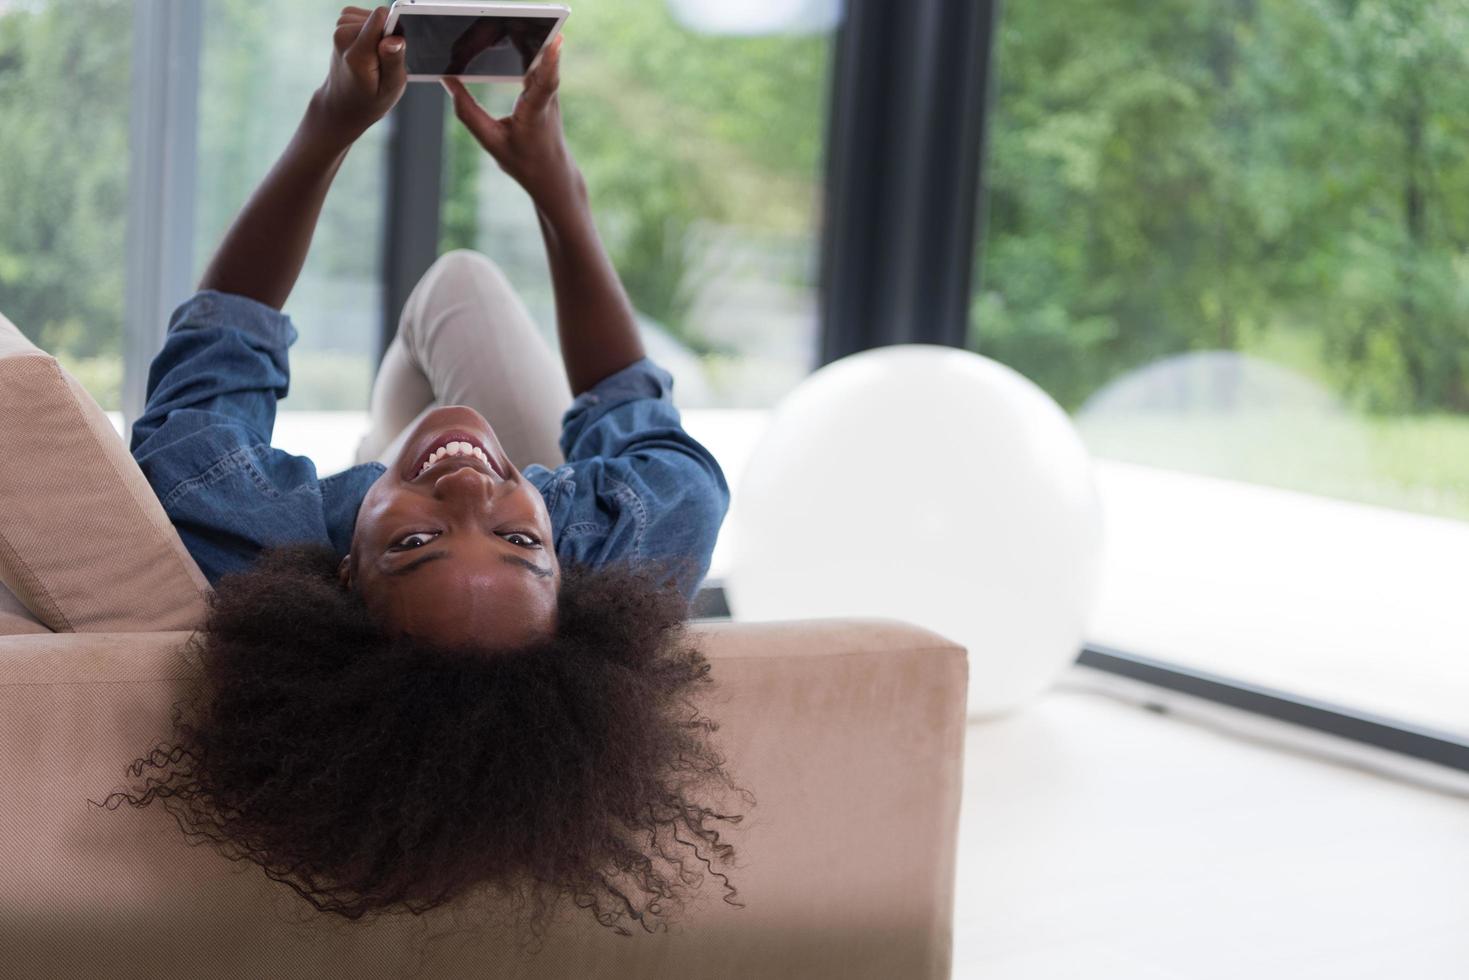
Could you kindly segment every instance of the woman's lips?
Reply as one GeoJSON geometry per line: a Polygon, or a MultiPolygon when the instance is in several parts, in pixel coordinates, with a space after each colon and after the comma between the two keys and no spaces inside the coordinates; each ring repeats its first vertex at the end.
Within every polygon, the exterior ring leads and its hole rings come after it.
{"type": "MultiPolygon", "coordinates": [[[[401,475],[408,481],[414,481],[424,474],[424,467],[437,450],[453,442],[463,442],[479,449],[485,456],[485,462],[493,473],[503,479],[507,478],[503,466],[482,437],[463,430],[452,430],[435,434],[428,442],[420,454],[416,457],[408,470],[401,475]]],[[[476,456],[451,456],[447,455],[442,458],[467,459],[479,462],[476,456]]]]}

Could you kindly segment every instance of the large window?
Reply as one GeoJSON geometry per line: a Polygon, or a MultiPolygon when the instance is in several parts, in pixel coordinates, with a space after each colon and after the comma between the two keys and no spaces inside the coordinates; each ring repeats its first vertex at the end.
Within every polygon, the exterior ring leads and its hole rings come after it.
{"type": "Polygon", "coordinates": [[[998,44],[998,86],[990,133],[988,231],[972,313],[973,345],[1029,375],[1072,411],[1099,464],[1110,550],[1095,641],[1385,714],[1469,734],[1469,564],[1469,122],[1469,6],[1431,0],[1169,0],[1141,5],[1121,0],[1006,4],[998,44]]]}
{"type": "MultiPolygon", "coordinates": [[[[649,351],[677,377],[676,397],[684,407],[768,407],[810,372],[815,357],[817,248],[831,32],[714,0],[622,0],[575,6],[566,26],[561,104],[569,143],[587,179],[600,229],[646,330],[649,351]]],[[[552,297],[539,230],[529,201],[451,116],[448,100],[442,246],[479,248],[502,264],[546,332],[554,327],[552,297]]],[[[514,85],[474,89],[496,113],[508,113],[516,93],[514,85]]]]}
{"type": "MultiPolygon", "coordinates": [[[[970,346],[1029,375],[1069,409],[1097,458],[1109,548],[1093,642],[1469,735],[1469,565],[1469,236],[1469,8],[1457,0],[1044,0],[1003,5],[994,52],[984,234],[970,318],[970,346]]],[[[157,0],[0,0],[0,310],[71,369],[110,412],[133,399],[168,296],[195,281],[233,216],[281,151],[327,66],[338,0],[157,0]],[[149,250],[144,190],[193,207],[157,240],[192,247],[149,250]],[[181,22],[203,34],[166,58],[137,56],[181,22]],[[162,159],[194,163],[176,185],[162,159]],[[168,86],[182,61],[189,87],[168,86]]],[[[691,425],[736,471],[768,408],[805,377],[816,361],[818,253],[836,2],[772,5],[706,0],[623,0],[577,6],[566,28],[562,106],[569,141],[587,178],[598,223],[645,326],[650,352],[674,372],[691,425]]],[[[370,130],[339,175],[289,310],[302,330],[275,439],[332,471],[351,462],[383,336],[387,124],[370,130]]],[[[446,98],[440,248],[476,247],[502,263],[549,337],[555,317],[540,235],[529,201],[452,118],[446,98]]],[[[899,263],[871,272],[914,293],[919,280],[899,263]]],[[[516,86],[478,88],[494,112],[508,112],[516,86]]],[[[944,152],[927,120],[901,132],[944,152]]],[[[911,55],[926,33],[880,33],[911,55]]],[[[873,97],[844,83],[843,100],[873,97]]]]}
{"type": "MultiPolygon", "coordinates": [[[[0,0],[0,236],[0,310],[43,348],[57,355],[109,412],[122,411],[124,330],[147,330],[160,325],[125,324],[130,176],[132,141],[149,138],[132,124],[134,4],[126,0],[0,0]]],[[[339,3],[334,0],[209,0],[202,13],[203,48],[186,54],[198,58],[197,146],[179,149],[196,155],[193,266],[175,279],[194,283],[228,224],[286,144],[312,92],[325,75],[339,3]]],[[[349,156],[326,207],[309,260],[287,310],[301,322],[301,338],[292,353],[293,380],[286,411],[364,409],[375,364],[381,314],[380,257],[385,129],[372,129],[349,156]]],[[[138,71],[168,69],[139,64],[138,71]]]]}
{"type": "Polygon", "coordinates": [[[57,355],[107,410],[117,411],[121,404],[125,246],[129,173],[130,45],[117,41],[130,36],[132,4],[121,0],[72,0],[66,3],[31,0],[0,0],[0,311],[41,347],[57,355]]]}
{"type": "MultiPolygon", "coordinates": [[[[209,0],[205,9],[198,130],[199,134],[195,256],[196,271],[201,273],[232,219],[285,147],[305,111],[309,96],[323,81],[332,51],[332,36],[342,3],[328,0],[209,0]]],[[[300,336],[291,353],[292,383],[282,412],[365,410],[375,368],[382,317],[381,256],[385,187],[383,150],[387,123],[372,127],[351,151],[328,197],[305,268],[285,310],[296,320],[300,336]]],[[[284,417],[281,424],[289,429],[296,420],[284,417]]]]}
{"type": "MultiPolygon", "coordinates": [[[[810,371],[815,357],[818,212],[834,10],[794,17],[701,0],[632,0],[578,8],[568,25],[563,104],[568,136],[589,183],[600,227],[646,327],[650,350],[675,372],[683,406],[768,407],[810,371]]],[[[128,0],[0,0],[0,204],[0,308],[77,374],[108,411],[121,413],[125,372],[143,372],[166,313],[142,306],[131,324],[125,282],[129,240],[129,151],[154,138],[194,163],[189,181],[168,183],[162,194],[190,194],[189,221],[169,232],[193,236],[186,249],[153,256],[150,272],[192,252],[186,269],[169,267],[174,292],[196,283],[229,223],[283,148],[327,66],[337,0],[209,0],[190,14],[203,40],[181,50],[194,100],[181,103],[188,124],[176,130],[147,130],[129,116],[139,93],[175,88],[166,59],[137,68],[170,81],[139,89],[128,55],[138,44],[128,0]],[[135,361],[123,356],[134,333],[135,361]]],[[[304,413],[364,411],[381,340],[387,123],[371,129],[349,157],[329,197],[305,270],[286,308],[301,328],[278,434],[289,449],[309,451],[295,430],[361,428],[361,418],[304,413]]],[[[503,264],[549,335],[554,325],[552,299],[538,230],[528,201],[451,118],[446,141],[442,248],[479,247],[503,264]]],[[[497,110],[507,112],[517,87],[502,84],[479,91],[497,110]]],[[[350,461],[339,453],[324,463],[328,472],[350,461]]],[[[162,308],[184,298],[160,297],[162,308]]]]}

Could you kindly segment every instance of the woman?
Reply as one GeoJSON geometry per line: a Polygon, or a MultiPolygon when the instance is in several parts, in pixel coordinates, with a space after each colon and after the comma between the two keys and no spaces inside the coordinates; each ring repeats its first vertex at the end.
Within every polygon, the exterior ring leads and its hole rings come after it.
{"type": "Polygon", "coordinates": [[[394,105],[405,88],[404,39],[383,37],[386,10],[347,7],[340,16],[330,70],[288,148],[230,228],[194,296],[177,310],[150,372],[147,409],[134,425],[131,450],[214,590],[209,620],[192,647],[204,669],[192,713],[175,715],[177,746],[157,748],[130,770],[165,769],[141,795],[113,794],[139,807],[161,797],[187,831],[288,884],[317,908],[352,918],[392,910],[424,911],[469,894],[521,898],[539,927],[564,896],[620,932],[629,917],[650,929],[674,915],[705,869],[719,877],[734,851],[713,825],[740,819],[707,804],[710,795],[735,789],[691,700],[710,667],[682,630],[729,500],[716,460],[684,432],[670,400],[671,377],[645,357],[630,305],[593,225],[584,184],[563,140],[557,99],[559,43],[547,52],[507,119],[491,118],[456,79],[445,80],[459,119],[536,203],[554,283],[565,379],[499,272],[483,258],[459,252],[441,259],[414,291],[374,388],[370,431],[358,458],[381,458],[322,480],[311,462],[269,446],[276,402],[288,389],[287,349],[297,332],[280,310],[296,281],[329,185],[352,143],[394,105]],[[478,409],[513,422],[503,440],[478,409]]]}

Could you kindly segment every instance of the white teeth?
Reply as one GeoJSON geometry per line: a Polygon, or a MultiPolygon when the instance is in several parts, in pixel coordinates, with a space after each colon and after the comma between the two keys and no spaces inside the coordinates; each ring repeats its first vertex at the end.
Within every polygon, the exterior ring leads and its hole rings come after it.
{"type": "Polygon", "coordinates": [[[428,458],[419,472],[420,476],[437,462],[447,456],[472,455],[488,465],[492,465],[486,453],[477,446],[465,441],[452,441],[435,450],[428,458]]]}

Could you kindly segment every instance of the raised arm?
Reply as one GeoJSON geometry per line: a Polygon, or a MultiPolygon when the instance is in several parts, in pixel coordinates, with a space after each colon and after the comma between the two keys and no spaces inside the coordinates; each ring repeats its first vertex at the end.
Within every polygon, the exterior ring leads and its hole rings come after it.
{"type": "Polygon", "coordinates": [[[345,7],[333,37],[334,47],[327,79],[312,96],[304,117],[286,150],[234,220],[200,282],[199,289],[242,295],[279,310],[285,304],[304,264],[324,200],[336,174],[353,142],[397,103],[406,85],[404,39],[383,37],[387,8],[345,7]]]}
{"type": "Polygon", "coordinates": [[[559,36],[529,76],[510,116],[497,120],[483,109],[458,79],[446,78],[443,84],[453,98],[456,115],[504,170],[530,194],[536,208],[545,243],[555,295],[560,346],[570,386],[576,395],[645,356],[629,299],[599,237],[591,213],[585,183],[565,144],[557,96],[561,40],[559,36]]]}

